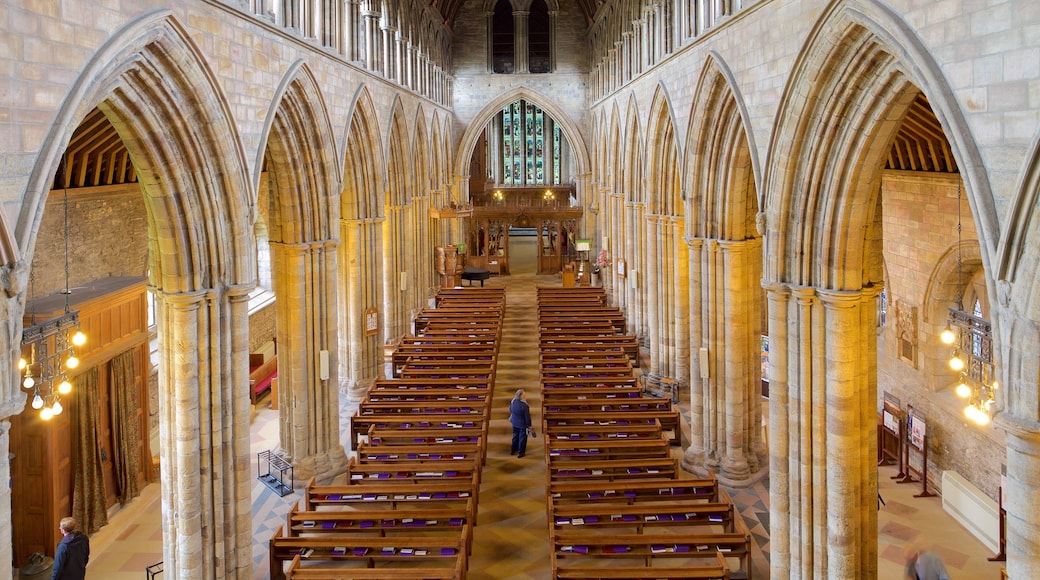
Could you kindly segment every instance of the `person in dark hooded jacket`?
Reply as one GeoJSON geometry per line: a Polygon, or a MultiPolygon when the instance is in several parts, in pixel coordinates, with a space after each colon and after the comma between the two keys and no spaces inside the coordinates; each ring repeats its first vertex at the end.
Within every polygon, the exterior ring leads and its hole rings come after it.
{"type": "Polygon", "coordinates": [[[70,517],[66,517],[60,520],[59,529],[64,537],[58,544],[53,566],[52,580],[84,580],[90,553],[89,540],[87,536],[78,530],[78,525],[75,519],[70,517]]]}

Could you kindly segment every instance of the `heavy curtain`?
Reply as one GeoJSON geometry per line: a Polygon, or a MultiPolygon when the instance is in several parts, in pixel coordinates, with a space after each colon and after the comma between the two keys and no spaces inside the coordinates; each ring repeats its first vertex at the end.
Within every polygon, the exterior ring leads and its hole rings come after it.
{"type": "Polygon", "coordinates": [[[109,364],[110,408],[112,423],[113,453],[113,462],[119,502],[124,505],[139,494],[140,451],[141,447],[140,420],[140,403],[138,393],[136,361],[139,349],[131,349],[113,358],[109,364]]]}
{"type": "Polygon", "coordinates": [[[98,368],[92,368],[76,378],[78,385],[71,397],[71,426],[74,479],[72,512],[83,530],[90,535],[108,523],[99,426],[100,418],[98,368]]]}

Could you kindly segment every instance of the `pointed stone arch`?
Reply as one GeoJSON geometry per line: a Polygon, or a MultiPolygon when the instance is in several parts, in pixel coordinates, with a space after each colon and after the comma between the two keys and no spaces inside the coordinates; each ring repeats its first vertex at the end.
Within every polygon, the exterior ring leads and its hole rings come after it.
{"type": "Polygon", "coordinates": [[[362,85],[355,97],[345,138],[344,176],[341,203],[339,268],[340,304],[339,344],[345,346],[345,355],[341,360],[341,387],[350,401],[360,400],[371,383],[382,374],[382,350],[385,321],[373,332],[366,327],[366,312],[376,311],[375,319],[381,320],[387,309],[384,303],[383,229],[386,195],[386,177],[380,126],[372,98],[367,88],[362,85]]]}
{"type": "Polygon", "coordinates": [[[647,248],[642,242],[645,238],[646,211],[645,165],[646,157],[643,147],[646,142],[639,122],[640,114],[634,94],[628,100],[625,116],[622,150],[623,167],[622,173],[624,249],[621,255],[625,258],[627,274],[621,287],[629,327],[644,346],[647,340],[645,266],[647,262],[647,248]]]}
{"type": "MultiPolygon", "coordinates": [[[[463,134],[458,146],[455,150],[455,174],[460,183],[468,180],[470,155],[484,129],[494,116],[505,107],[521,99],[525,100],[537,106],[550,115],[566,137],[576,161],[576,170],[571,173],[576,176],[588,176],[592,170],[586,143],[576,123],[567,113],[550,98],[528,87],[521,86],[513,88],[498,95],[475,115],[463,134]]],[[[579,178],[577,196],[580,203],[585,204],[584,182],[579,178]]]]}
{"type": "Polygon", "coordinates": [[[681,216],[684,211],[680,186],[680,168],[681,148],[677,138],[678,133],[675,123],[675,117],[667,91],[663,84],[659,84],[654,93],[650,108],[645,149],[648,161],[648,174],[645,178],[650,194],[648,211],[653,214],[673,216],[681,216]]]}
{"type": "Polygon", "coordinates": [[[409,159],[410,149],[409,145],[412,135],[408,128],[408,122],[402,109],[403,105],[399,98],[395,98],[393,106],[391,106],[388,120],[387,137],[385,156],[386,161],[387,205],[394,207],[401,207],[407,204],[412,192],[412,183],[409,159]]]}
{"type": "Polygon", "coordinates": [[[645,276],[650,358],[650,367],[646,383],[652,388],[660,388],[662,380],[667,379],[683,385],[688,381],[689,355],[689,318],[687,289],[688,285],[688,255],[684,241],[683,206],[680,185],[680,148],[674,114],[668,94],[663,84],[658,84],[650,104],[646,143],[647,170],[643,180],[649,198],[645,203],[646,253],[645,276]]]}
{"type": "MultiPolygon", "coordinates": [[[[310,68],[301,60],[291,64],[275,92],[258,153],[266,158],[267,178],[270,186],[268,228],[275,275],[273,284],[276,300],[280,417],[279,452],[292,463],[300,479],[326,479],[342,470],[347,460],[339,440],[339,424],[337,322],[337,250],[339,235],[339,196],[342,186],[334,136],[324,97],[310,68]],[[322,376],[322,353],[327,353],[329,374],[322,376]]],[[[258,188],[261,168],[265,166],[261,158],[256,164],[258,188]]]]}
{"type": "Polygon", "coordinates": [[[767,456],[761,427],[761,275],[762,263],[761,242],[754,224],[758,208],[746,111],[720,57],[710,52],[695,89],[685,152],[682,175],[686,184],[686,229],[689,253],[690,346],[707,349],[707,368],[701,368],[701,357],[690,357],[691,443],[684,456],[684,467],[695,473],[712,472],[729,485],[746,486],[760,480],[767,472],[767,456]]]}
{"type": "MultiPolygon", "coordinates": [[[[289,67],[273,96],[273,103],[262,134],[255,167],[262,168],[264,156],[268,158],[268,168],[274,176],[273,190],[286,194],[275,201],[272,216],[280,223],[271,225],[271,240],[286,243],[300,243],[334,238],[337,230],[335,224],[339,214],[338,197],[342,181],[335,140],[324,97],[310,68],[302,61],[297,61],[289,67]]],[[[257,170],[253,185],[258,189],[261,176],[257,170]]]]}
{"type": "Polygon", "coordinates": [[[691,125],[688,131],[683,173],[688,204],[687,225],[689,234],[697,237],[730,240],[743,240],[760,236],[756,229],[756,215],[759,210],[758,179],[760,174],[758,158],[750,153],[755,150],[746,104],[742,100],[732,74],[719,55],[710,53],[695,90],[693,101],[699,108],[690,115],[691,125]]]}
{"type": "Polygon", "coordinates": [[[343,192],[341,199],[341,215],[343,219],[370,219],[383,216],[384,174],[383,148],[377,113],[370,93],[366,87],[362,86],[358,90],[353,103],[344,144],[341,149],[344,153],[343,192]]]}
{"type": "Polygon", "coordinates": [[[139,179],[148,216],[151,285],[158,301],[160,427],[165,570],[171,577],[244,577],[252,575],[251,495],[248,450],[249,429],[248,370],[247,332],[233,326],[247,317],[245,297],[257,278],[252,234],[253,190],[239,138],[225,97],[193,39],[167,11],[156,11],[128,23],[99,49],[74,83],[43,146],[17,225],[17,236],[24,249],[33,247],[49,183],[77,124],[95,107],[103,112],[127,148],[139,179]]]}
{"type": "Polygon", "coordinates": [[[877,572],[876,454],[877,344],[875,331],[876,297],[881,288],[881,262],[870,258],[880,251],[879,237],[870,235],[878,205],[883,164],[892,140],[915,97],[924,92],[951,144],[957,167],[970,171],[963,177],[975,210],[986,261],[996,223],[987,178],[970,130],[937,64],[908,25],[883,4],[870,0],[852,0],[830,4],[807,39],[781,99],[765,173],[766,281],[769,301],[770,377],[771,570],[774,577],[807,577],[822,569],[834,576],[874,576],[877,572]]]}

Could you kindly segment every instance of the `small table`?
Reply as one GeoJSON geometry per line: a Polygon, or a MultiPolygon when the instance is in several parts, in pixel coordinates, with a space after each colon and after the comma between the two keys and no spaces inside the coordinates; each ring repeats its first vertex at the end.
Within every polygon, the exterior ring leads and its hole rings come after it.
{"type": "Polygon", "coordinates": [[[479,280],[482,288],[484,285],[484,280],[487,280],[490,276],[490,271],[486,269],[469,266],[467,266],[461,275],[461,279],[470,281],[469,282],[470,287],[473,280],[479,280]]]}
{"type": "Polygon", "coordinates": [[[257,453],[257,467],[258,479],[270,489],[282,497],[292,493],[293,473],[293,469],[292,465],[268,450],[257,453]],[[266,462],[267,468],[266,472],[262,472],[261,467],[262,462],[266,462]],[[286,475],[289,476],[286,483],[286,475]]]}

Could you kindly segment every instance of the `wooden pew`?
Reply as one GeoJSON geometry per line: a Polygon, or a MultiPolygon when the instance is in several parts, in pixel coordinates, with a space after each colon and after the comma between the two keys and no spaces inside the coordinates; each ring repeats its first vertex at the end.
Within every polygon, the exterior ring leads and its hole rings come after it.
{"type": "Polygon", "coordinates": [[[702,580],[727,580],[731,578],[728,564],[720,552],[715,552],[716,560],[711,563],[710,557],[705,559],[705,564],[679,566],[675,567],[655,566],[651,567],[619,566],[614,563],[608,567],[600,566],[595,567],[563,564],[557,565],[553,575],[558,580],[702,580]]]}
{"type": "Polygon", "coordinates": [[[554,388],[541,388],[543,405],[547,405],[558,399],[600,400],[609,399],[618,399],[639,398],[644,395],[644,388],[636,384],[609,387],[602,387],[566,386],[554,388]]]}
{"type": "Polygon", "coordinates": [[[322,507],[341,509],[345,508],[398,510],[434,506],[440,508],[459,507],[465,510],[469,521],[476,521],[478,503],[479,489],[474,489],[469,481],[447,480],[426,482],[420,487],[413,489],[397,484],[381,484],[377,483],[361,486],[350,484],[316,485],[312,477],[305,488],[303,510],[312,511],[322,507]]]}
{"type": "Polygon", "coordinates": [[[488,420],[490,406],[484,402],[476,403],[462,403],[451,401],[395,401],[389,402],[365,400],[359,404],[357,412],[363,416],[376,416],[388,414],[431,416],[449,414],[473,415],[484,420],[488,420]]]}
{"type": "Polygon", "coordinates": [[[494,383],[495,375],[495,371],[493,365],[451,367],[447,365],[430,368],[416,365],[405,364],[400,371],[400,377],[416,379],[423,378],[461,378],[465,377],[482,378],[494,383]]]}
{"type": "Polygon", "coordinates": [[[583,505],[554,502],[550,509],[550,527],[559,532],[607,528],[628,528],[634,533],[660,533],[656,528],[673,528],[688,531],[696,526],[714,528],[708,532],[717,531],[732,533],[746,531],[732,503],[706,503],[694,504],[679,501],[675,502],[637,502],[629,505],[593,504],[583,505]]]}
{"type": "Polygon", "coordinates": [[[369,391],[371,393],[376,392],[387,393],[396,391],[400,392],[433,389],[449,389],[467,391],[478,391],[489,392],[490,383],[485,379],[466,377],[468,378],[420,379],[377,379],[369,391]]]}
{"type": "Polygon", "coordinates": [[[551,535],[553,573],[560,566],[560,560],[583,560],[596,559],[634,560],[650,567],[652,561],[660,559],[705,559],[716,562],[718,552],[725,558],[734,558],[740,562],[739,570],[731,572],[731,578],[745,578],[750,580],[750,535],[746,533],[717,533],[705,534],[689,533],[605,534],[560,533],[551,535]]]}
{"type": "Polygon", "coordinates": [[[270,575],[272,579],[285,578],[284,563],[298,556],[303,560],[346,561],[357,561],[370,568],[398,562],[411,564],[415,562],[436,566],[438,561],[445,567],[455,570],[460,566],[465,570],[467,539],[460,535],[447,537],[416,537],[406,536],[380,537],[300,536],[292,537],[283,535],[283,526],[279,526],[269,542],[270,575]]]}
{"type": "Polygon", "coordinates": [[[568,425],[597,424],[605,427],[615,425],[623,428],[631,423],[654,419],[660,421],[663,431],[671,433],[671,440],[673,445],[681,444],[681,436],[678,411],[674,407],[671,411],[659,410],[634,410],[612,411],[599,411],[591,409],[583,410],[554,411],[550,413],[545,413],[546,420],[551,421],[553,425],[568,425]]]}
{"type": "Polygon", "coordinates": [[[300,510],[297,501],[287,514],[284,536],[291,537],[316,534],[345,536],[353,534],[376,535],[382,537],[399,534],[416,536],[462,535],[466,540],[467,554],[471,553],[472,528],[476,523],[464,507],[399,509],[393,510],[381,509],[315,510],[300,510]]]}
{"type": "Polygon", "coordinates": [[[542,390],[553,389],[559,389],[564,390],[571,387],[579,387],[602,388],[607,389],[618,386],[640,386],[638,380],[634,377],[561,377],[545,378],[541,378],[542,390]]]}
{"type": "Polygon", "coordinates": [[[610,482],[589,480],[579,481],[550,481],[548,492],[550,501],[562,504],[591,503],[614,503],[629,504],[637,502],[692,500],[715,503],[721,503],[728,499],[714,478],[700,478],[696,479],[638,479],[610,482]]]}
{"type": "Polygon", "coordinates": [[[407,462],[435,464],[444,461],[475,461],[483,462],[483,447],[475,443],[446,444],[438,445],[402,445],[396,446],[376,445],[366,442],[361,442],[356,450],[356,455],[360,463],[374,463],[385,464],[407,462]]]}
{"type": "Polygon", "coordinates": [[[479,391],[471,392],[460,389],[417,389],[411,390],[392,389],[388,391],[381,389],[372,389],[366,396],[366,400],[372,402],[452,402],[475,405],[481,404],[490,405],[489,391],[479,391]]]}
{"type": "Polygon", "coordinates": [[[551,462],[554,468],[561,467],[570,462],[584,462],[588,460],[600,460],[650,458],[658,459],[671,457],[671,442],[660,435],[656,438],[606,438],[594,440],[547,438],[544,446],[547,462],[551,462]]]}
{"type": "Polygon", "coordinates": [[[664,458],[644,458],[634,459],[587,459],[579,462],[567,461],[563,462],[551,461],[547,466],[547,482],[598,479],[612,481],[639,478],[673,478],[678,477],[679,471],[678,460],[672,457],[664,458]]]}
{"type": "Polygon", "coordinates": [[[388,484],[399,484],[405,486],[416,486],[432,481],[449,481],[455,479],[463,481],[469,481],[474,488],[479,488],[480,480],[480,463],[474,460],[464,461],[448,460],[438,462],[434,464],[421,462],[377,463],[359,463],[357,457],[353,457],[347,467],[346,478],[352,485],[362,486],[373,483],[388,484]]]}
{"type": "Polygon", "coordinates": [[[312,566],[304,567],[298,555],[293,558],[288,570],[284,573],[287,580],[414,580],[419,577],[425,580],[456,580],[466,577],[465,561],[459,559],[453,568],[446,567],[440,568],[422,567],[392,568],[384,566],[377,568],[345,568],[328,566],[312,566]]]}
{"type": "Polygon", "coordinates": [[[638,359],[639,346],[635,335],[621,335],[586,337],[562,335],[540,339],[540,347],[544,353],[546,349],[560,346],[585,348],[586,347],[607,346],[620,348],[633,359],[638,359]]]}
{"type": "Polygon", "coordinates": [[[424,434],[423,431],[435,430],[441,431],[465,428],[478,428],[482,434],[486,436],[487,422],[480,417],[465,413],[447,413],[427,418],[414,416],[385,414],[373,415],[361,415],[356,411],[350,421],[350,426],[352,449],[356,448],[362,435],[368,434],[370,428],[375,425],[391,429],[406,430],[412,432],[413,437],[429,437],[429,433],[424,434]]]}
{"type": "Polygon", "coordinates": [[[474,443],[483,446],[487,435],[487,425],[483,424],[466,427],[453,427],[424,429],[396,428],[385,426],[373,425],[366,434],[368,441],[375,445],[388,446],[423,444],[431,445],[435,444],[440,445],[454,443],[474,443]]]}
{"type": "MultiPolygon", "coordinates": [[[[668,413],[677,412],[672,402],[667,399],[643,396],[637,397],[614,398],[610,400],[581,398],[574,397],[570,398],[557,397],[550,403],[543,405],[543,410],[555,414],[559,412],[584,411],[611,412],[646,411],[660,411],[668,413]]],[[[558,389],[563,392],[567,389],[558,389]]]]}
{"type": "Polygon", "coordinates": [[[540,376],[545,379],[591,377],[589,378],[613,377],[619,377],[626,378],[634,376],[631,367],[610,367],[604,366],[593,368],[577,367],[544,368],[540,369],[540,376]]]}
{"type": "Polygon", "coordinates": [[[548,440],[563,440],[593,442],[617,439],[636,439],[663,438],[663,431],[660,424],[656,419],[636,424],[630,424],[623,427],[614,426],[607,427],[596,425],[559,425],[544,416],[542,431],[548,440]]]}

